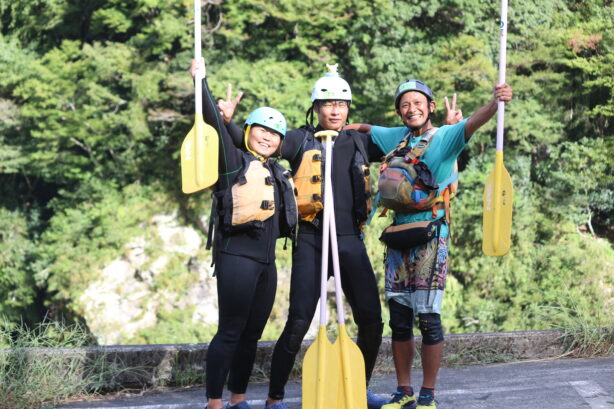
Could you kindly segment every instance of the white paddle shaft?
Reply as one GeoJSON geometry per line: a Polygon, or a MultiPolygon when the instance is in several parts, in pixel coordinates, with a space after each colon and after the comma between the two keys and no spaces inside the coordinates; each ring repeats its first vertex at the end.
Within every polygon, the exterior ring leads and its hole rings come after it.
{"type": "Polygon", "coordinates": [[[335,285],[335,294],[338,317],[338,324],[345,324],[344,314],[344,310],[341,293],[342,293],[338,249],[336,230],[336,225],[334,207],[334,201],[331,183],[325,183],[325,194],[329,197],[328,202],[332,209],[329,213],[330,223],[330,235],[335,285]]]}
{"type": "MultiPolygon", "coordinates": [[[[501,0],[501,10],[500,33],[499,71],[499,84],[505,83],[506,73],[506,51],[507,29],[508,0],[501,0]]],[[[503,151],[504,116],[505,103],[501,101],[498,102],[497,121],[497,128],[496,151],[503,151]]]]}
{"type": "Polygon", "coordinates": [[[330,220],[330,214],[333,210],[332,194],[329,194],[329,191],[332,172],[332,157],[331,136],[325,136],[325,158],[324,199],[322,241],[321,279],[320,302],[320,325],[326,325],[327,321],[326,292],[327,288],[328,268],[329,240],[330,220]]]}
{"type": "Polygon", "coordinates": [[[328,245],[330,240],[332,255],[335,286],[336,301],[338,317],[338,324],[345,325],[344,310],[341,293],[342,292],[338,251],[334,205],[334,198],[332,186],[332,166],[333,156],[331,135],[325,137],[325,167],[324,190],[324,218],[322,236],[323,234],[322,261],[321,304],[321,315],[326,303],[322,301],[326,293],[326,283],[328,276],[328,245]]]}
{"type": "MultiPolygon", "coordinates": [[[[202,57],[201,48],[201,0],[194,0],[194,55],[195,60],[200,62],[202,57]]],[[[195,72],[195,114],[202,114],[202,81],[205,76],[205,70],[203,66],[195,72]]]]}

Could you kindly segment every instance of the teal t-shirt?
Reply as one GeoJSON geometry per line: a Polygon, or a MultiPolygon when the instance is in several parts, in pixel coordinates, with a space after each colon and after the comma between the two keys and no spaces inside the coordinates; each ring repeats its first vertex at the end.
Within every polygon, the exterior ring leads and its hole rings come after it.
{"type": "MultiPolygon", "coordinates": [[[[465,125],[467,118],[455,125],[443,125],[433,136],[427,149],[421,157],[433,174],[438,184],[447,180],[453,173],[455,161],[467,144],[465,140],[465,125]]],[[[395,149],[399,143],[410,130],[405,126],[389,128],[377,126],[372,126],[371,131],[372,141],[384,152],[389,152],[395,149]]],[[[415,213],[395,213],[395,224],[401,224],[422,221],[433,220],[431,211],[415,213]]],[[[419,142],[420,137],[414,137],[410,142],[412,148],[419,142]]],[[[447,226],[443,226],[441,235],[446,238],[448,234],[447,226]]],[[[437,219],[445,215],[444,210],[439,210],[437,219]]]]}

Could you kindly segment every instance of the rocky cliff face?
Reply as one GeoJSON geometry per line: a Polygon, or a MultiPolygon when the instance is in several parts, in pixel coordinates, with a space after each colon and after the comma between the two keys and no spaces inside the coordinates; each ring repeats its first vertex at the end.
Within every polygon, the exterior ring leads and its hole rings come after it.
{"type": "MultiPolygon", "coordinates": [[[[142,226],[142,235],[133,238],[123,247],[123,254],[104,266],[78,299],[78,308],[90,329],[101,345],[209,342],[217,327],[218,316],[216,282],[211,265],[211,252],[204,249],[206,241],[196,229],[182,224],[177,213],[156,215],[142,226]]],[[[262,340],[275,340],[283,328],[287,313],[290,276],[290,269],[278,260],[278,286],[276,300],[269,322],[263,336],[262,340]]],[[[319,321],[315,319],[310,334],[315,335],[319,321]]]]}
{"type": "Polygon", "coordinates": [[[177,214],[155,216],[144,228],[143,235],[135,238],[124,247],[124,254],[114,260],[100,271],[98,279],[90,284],[78,301],[88,326],[101,345],[120,344],[135,340],[142,329],[155,329],[164,313],[174,310],[190,311],[190,321],[183,324],[208,327],[217,325],[217,297],[213,270],[210,266],[210,252],[203,251],[204,244],[200,234],[191,227],[180,225],[177,214]],[[178,286],[179,282],[184,282],[189,285],[178,286]]]}

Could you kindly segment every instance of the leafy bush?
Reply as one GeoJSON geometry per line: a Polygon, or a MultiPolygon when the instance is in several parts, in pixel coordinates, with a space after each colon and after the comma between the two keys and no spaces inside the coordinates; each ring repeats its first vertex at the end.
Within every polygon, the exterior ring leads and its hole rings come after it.
{"type": "Polygon", "coordinates": [[[35,245],[29,238],[26,220],[18,211],[10,211],[0,206],[0,315],[14,322],[19,322],[23,314],[35,319],[29,308],[33,303],[37,292],[29,265],[35,245]]]}
{"type": "Polygon", "coordinates": [[[142,223],[160,209],[158,205],[164,201],[163,196],[154,192],[152,188],[135,185],[128,186],[122,190],[110,190],[98,193],[91,200],[81,202],[77,207],[60,209],[50,221],[50,225],[41,238],[41,245],[38,255],[38,269],[36,279],[45,282],[51,300],[60,305],[65,305],[78,314],[78,306],[75,302],[84,290],[93,280],[104,265],[123,253],[125,243],[141,233],[142,223]]]}

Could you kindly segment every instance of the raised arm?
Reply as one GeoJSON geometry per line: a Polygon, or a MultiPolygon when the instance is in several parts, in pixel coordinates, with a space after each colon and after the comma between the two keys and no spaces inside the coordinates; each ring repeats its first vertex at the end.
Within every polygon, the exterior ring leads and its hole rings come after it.
{"type": "Polygon", "coordinates": [[[241,148],[244,140],[244,134],[242,128],[238,126],[235,122],[231,120],[230,122],[226,124],[226,127],[230,135],[234,145],[239,148],[241,148]]]}
{"type": "Polygon", "coordinates": [[[358,123],[354,123],[346,125],[342,128],[345,130],[355,130],[361,133],[368,135],[370,135],[371,131],[372,125],[368,124],[358,123]]]}
{"type": "MultiPolygon", "coordinates": [[[[203,100],[203,118],[207,124],[211,125],[216,131],[218,135],[220,143],[219,150],[219,162],[220,178],[218,183],[222,183],[224,187],[229,186],[231,179],[229,175],[241,169],[242,163],[242,155],[239,149],[235,147],[221,116],[219,109],[209,89],[207,79],[204,77],[202,88],[203,92],[202,96],[203,100]]],[[[204,64],[204,61],[199,62],[193,59],[192,65],[189,71],[193,77],[200,64],[204,64]]]]}
{"type": "Polygon", "coordinates": [[[491,119],[497,112],[497,102],[502,101],[506,103],[512,99],[512,88],[506,83],[495,85],[493,100],[480,108],[469,118],[465,124],[465,139],[467,142],[473,133],[491,119]]]}

